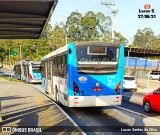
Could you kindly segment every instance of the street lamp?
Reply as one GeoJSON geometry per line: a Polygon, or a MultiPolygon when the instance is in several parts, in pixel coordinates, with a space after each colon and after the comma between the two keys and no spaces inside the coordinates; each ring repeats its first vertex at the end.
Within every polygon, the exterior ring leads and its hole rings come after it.
{"type": "Polygon", "coordinates": [[[115,37],[114,32],[115,31],[115,17],[117,13],[119,11],[115,9],[115,4],[112,3],[110,2],[110,3],[109,2],[101,2],[101,4],[105,5],[111,9],[112,12],[111,13],[112,14],[112,44],[114,42],[114,37],[115,37]],[[110,7],[110,6],[112,6],[110,7]],[[112,7],[112,8],[111,8],[112,7]]]}
{"type": "Polygon", "coordinates": [[[9,48],[9,61],[10,73],[9,77],[11,78],[11,71],[12,73],[11,68],[11,63],[10,52],[11,48],[16,47],[18,46],[12,46],[10,47],[9,48]]]}

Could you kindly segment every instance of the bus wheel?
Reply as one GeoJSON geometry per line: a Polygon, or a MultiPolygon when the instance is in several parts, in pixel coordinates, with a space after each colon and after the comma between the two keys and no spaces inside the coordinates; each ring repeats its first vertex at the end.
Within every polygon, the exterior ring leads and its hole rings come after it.
{"type": "Polygon", "coordinates": [[[45,94],[49,94],[48,93],[45,89],[45,94]]]}
{"type": "Polygon", "coordinates": [[[45,94],[49,94],[46,89],[48,88],[45,88],[45,94]]]}

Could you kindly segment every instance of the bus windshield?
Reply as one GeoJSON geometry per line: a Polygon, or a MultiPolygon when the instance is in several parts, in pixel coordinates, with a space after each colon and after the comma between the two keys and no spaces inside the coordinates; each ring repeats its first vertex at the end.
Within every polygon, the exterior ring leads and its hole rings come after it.
{"type": "Polygon", "coordinates": [[[109,46],[77,46],[76,48],[78,72],[81,73],[101,73],[99,74],[106,73],[116,73],[117,71],[118,66],[119,52],[119,47],[109,46]]]}
{"type": "Polygon", "coordinates": [[[77,46],[76,49],[77,56],[77,60],[79,64],[82,62],[108,62],[106,63],[111,62],[116,62],[118,61],[119,53],[119,49],[118,47],[104,46],[77,46]]]}
{"type": "Polygon", "coordinates": [[[41,71],[41,68],[40,70],[41,66],[40,64],[33,64],[32,62],[32,66],[33,72],[38,73],[42,72],[41,71]]]}

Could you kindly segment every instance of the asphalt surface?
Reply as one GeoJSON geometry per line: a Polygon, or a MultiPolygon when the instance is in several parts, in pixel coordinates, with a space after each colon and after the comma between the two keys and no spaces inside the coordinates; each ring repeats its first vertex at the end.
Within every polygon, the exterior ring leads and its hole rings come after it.
{"type": "MultiPolygon", "coordinates": [[[[115,132],[117,126],[118,127],[127,127],[131,128],[135,126],[145,126],[147,122],[148,123],[154,126],[154,125],[151,120],[145,120],[144,117],[119,109],[115,107],[96,107],[76,108],[69,108],[62,105],[59,106],[79,125],[83,131],[90,135],[104,134],[109,135],[119,135],[124,134],[122,135],[128,134],[128,132],[115,132]]],[[[142,106],[142,100],[145,95],[150,92],[154,89],[159,85],[159,82],[155,80],[151,80],[152,84],[150,82],[150,87],[147,89],[140,89],[139,88],[137,92],[124,92],[123,97],[122,105],[120,107],[130,110],[133,112],[137,112],[148,117],[154,118],[155,119],[160,120],[160,116],[159,113],[155,112],[149,113],[145,113],[142,106]]],[[[130,132],[129,134],[134,134],[138,135],[145,134],[151,134],[153,133],[140,132],[136,132],[132,133],[130,132]]],[[[155,135],[155,133],[154,132],[153,135],[155,135]]]]}
{"type": "Polygon", "coordinates": [[[138,92],[126,92],[122,95],[124,95],[122,99],[123,99],[122,102],[121,107],[123,107],[127,109],[132,110],[132,111],[140,113],[149,117],[153,117],[152,118],[160,120],[160,116],[159,112],[151,111],[153,112],[149,113],[144,112],[143,107],[143,97],[148,93],[138,92]]]}
{"type": "MultiPolygon", "coordinates": [[[[126,132],[118,132],[122,126],[122,128],[124,128],[128,127],[129,128],[133,128],[136,126],[144,127],[148,123],[154,126],[158,124],[156,122],[152,122],[152,120],[145,118],[141,115],[140,116],[136,114],[123,110],[120,109],[116,107],[87,107],[73,108],[69,108],[62,105],[60,105],[60,106],[81,128],[81,129],[89,135],[102,135],[100,134],[109,135],[128,135],[128,133],[126,132]]],[[[144,112],[142,106],[140,105],[134,104],[129,102],[129,100],[123,100],[122,106],[119,107],[123,107],[127,109],[127,106],[131,111],[135,111],[135,108],[138,108],[139,112],[144,112]]],[[[136,135],[141,135],[146,134],[155,135],[155,133],[137,132],[136,131],[136,135]]],[[[47,94],[51,99],[52,97],[52,96],[48,94],[47,94]]],[[[130,132],[130,134],[135,134],[135,132],[130,132]]],[[[44,92],[44,90],[42,89],[40,90],[44,92]]],[[[138,92],[137,95],[139,95],[138,92]]]]}

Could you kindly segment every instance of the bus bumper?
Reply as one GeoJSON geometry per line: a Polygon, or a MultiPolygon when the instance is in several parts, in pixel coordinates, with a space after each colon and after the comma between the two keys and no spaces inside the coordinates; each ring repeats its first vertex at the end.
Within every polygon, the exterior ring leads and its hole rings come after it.
{"type": "Polygon", "coordinates": [[[40,80],[30,80],[30,83],[41,83],[42,82],[41,78],[40,80]]]}
{"type": "Polygon", "coordinates": [[[112,95],[110,96],[69,96],[68,100],[69,102],[69,107],[86,107],[101,106],[112,106],[121,105],[122,97],[122,95],[112,95]]]}

